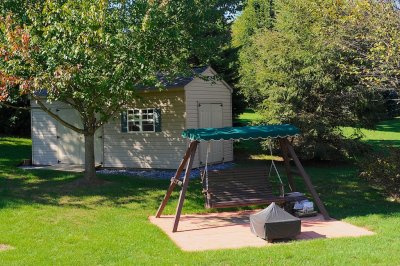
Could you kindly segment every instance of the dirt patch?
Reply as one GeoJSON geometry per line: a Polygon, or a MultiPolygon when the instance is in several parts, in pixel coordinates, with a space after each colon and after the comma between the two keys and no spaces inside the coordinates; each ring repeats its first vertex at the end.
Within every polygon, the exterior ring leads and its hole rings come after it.
{"type": "Polygon", "coordinates": [[[0,244],[0,252],[3,251],[11,250],[15,248],[9,245],[4,244],[0,244]]]}

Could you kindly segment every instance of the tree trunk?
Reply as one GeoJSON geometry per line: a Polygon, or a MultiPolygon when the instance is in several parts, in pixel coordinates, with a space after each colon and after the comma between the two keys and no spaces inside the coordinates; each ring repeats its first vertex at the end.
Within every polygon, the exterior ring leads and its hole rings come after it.
{"type": "Polygon", "coordinates": [[[94,138],[94,134],[86,135],[86,133],[84,137],[85,141],[85,178],[87,181],[91,181],[95,179],[96,174],[95,165],[95,153],[94,138]]]}

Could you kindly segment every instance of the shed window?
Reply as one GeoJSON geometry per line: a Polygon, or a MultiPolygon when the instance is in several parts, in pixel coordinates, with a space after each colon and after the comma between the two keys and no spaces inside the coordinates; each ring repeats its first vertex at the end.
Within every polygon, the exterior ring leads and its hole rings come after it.
{"type": "Polygon", "coordinates": [[[149,108],[145,109],[129,109],[127,112],[127,131],[130,132],[155,132],[155,109],[153,108],[149,108]]]}

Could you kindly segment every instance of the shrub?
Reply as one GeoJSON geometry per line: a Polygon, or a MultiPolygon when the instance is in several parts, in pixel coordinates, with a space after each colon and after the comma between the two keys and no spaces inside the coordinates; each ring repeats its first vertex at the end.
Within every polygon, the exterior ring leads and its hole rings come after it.
{"type": "MultiPolygon", "coordinates": [[[[30,112],[29,110],[25,110],[9,108],[5,107],[0,104],[0,135],[13,136],[30,137],[31,123],[30,112]]],[[[21,107],[25,107],[29,106],[29,102],[25,96],[24,99],[11,101],[14,106],[21,107]]]]}
{"type": "Polygon", "coordinates": [[[396,148],[390,148],[387,153],[380,152],[376,152],[371,154],[361,162],[361,172],[360,176],[366,179],[370,184],[378,187],[383,189],[390,196],[396,199],[400,199],[400,149],[396,148]]]}

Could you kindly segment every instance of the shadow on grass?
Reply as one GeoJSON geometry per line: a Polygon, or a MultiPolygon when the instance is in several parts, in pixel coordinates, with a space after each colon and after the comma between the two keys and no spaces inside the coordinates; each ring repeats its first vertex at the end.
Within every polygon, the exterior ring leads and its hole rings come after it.
{"type": "Polygon", "coordinates": [[[82,178],[82,174],[74,174],[63,172],[44,170],[29,170],[31,171],[5,169],[0,172],[0,208],[9,206],[10,205],[14,207],[21,204],[39,204],[76,207],[89,209],[104,206],[110,206],[124,208],[147,208],[154,209],[162,198],[162,191],[167,188],[169,182],[164,180],[153,180],[134,177],[122,176],[105,176],[99,175],[98,178],[107,181],[104,185],[90,186],[78,186],[74,185],[76,180],[82,178]],[[6,176],[1,175],[6,172],[6,176]]]}
{"type": "Polygon", "coordinates": [[[380,150],[384,149],[390,146],[391,147],[395,147],[399,148],[400,146],[400,140],[396,139],[392,139],[394,140],[367,140],[364,142],[374,147],[376,148],[374,149],[380,150]]]}
{"type": "MultiPolygon", "coordinates": [[[[101,179],[108,181],[105,185],[90,187],[74,187],[69,185],[77,179],[81,178],[81,174],[75,174],[45,170],[26,171],[18,169],[7,169],[0,171],[0,208],[39,204],[59,206],[77,207],[88,209],[94,209],[102,206],[146,210],[151,214],[155,212],[169,184],[168,180],[149,179],[127,176],[115,175],[111,176],[99,175],[101,179]]],[[[364,181],[357,177],[357,172],[354,167],[306,167],[316,188],[332,217],[339,219],[350,217],[377,214],[389,216],[395,213],[400,213],[400,204],[386,200],[381,191],[369,187],[364,181]]],[[[199,180],[191,180],[184,209],[185,212],[208,212],[204,208],[204,201],[199,180]]],[[[307,191],[301,179],[295,178],[299,191],[307,191]]],[[[175,207],[179,189],[176,190],[171,199],[173,207],[175,207]]],[[[218,211],[253,209],[257,207],[236,208],[213,210],[218,211]]],[[[276,183],[276,179],[271,182],[276,183]]]]}
{"type": "Polygon", "coordinates": [[[384,123],[381,123],[376,126],[376,130],[380,131],[389,132],[399,133],[400,131],[400,117],[397,117],[391,120],[384,121],[384,123]]]}
{"type": "MultiPolygon", "coordinates": [[[[153,215],[161,201],[169,184],[169,180],[148,179],[129,176],[115,175],[99,175],[100,179],[107,181],[104,185],[89,187],[70,186],[76,179],[83,178],[81,174],[44,170],[24,170],[14,167],[31,150],[29,145],[14,146],[13,152],[6,157],[0,158],[0,208],[16,208],[20,206],[40,204],[45,205],[76,207],[90,209],[98,208],[102,206],[141,210],[153,215]]],[[[346,165],[335,166],[329,165],[323,167],[310,165],[305,167],[310,175],[316,188],[332,217],[341,219],[346,217],[363,216],[371,214],[380,214],[384,216],[389,216],[395,213],[400,213],[400,204],[386,200],[382,192],[372,188],[365,182],[359,178],[355,167],[346,165]]],[[[184,213],[199,213],[211,211],[204,209],[204,198],[201,192],[201,185],[199,180],[191,180],[184,209],[184,213]]],[[[171,198],[169,213],[173,212],[178,196],[179,189],[176,189],[171,198]]],[[[0,154],[5,154],[12,146],[0,142],[0,154]]],[[[306,191],[304,184],[298,177],[296,181],[300,191],[306,191]]],[[[236,208],[218,210],[218,211],[237,210],[236,208]]],[[[280,166],[280,171],[284,178],[284,172],[280,166]]],[[[271,180],[274,184],[277,180],[271,180]]],[[[254,209],[252,208],[239,208],[243,209],[254,209]]]]}
{"type": "MultiPolygon", "coordinates": [[[[385,196],[383,192],[377,189],[370,187],[367,182],[358,177],[358,172],[355,167],[348,166],[346,167],[333,167],[310,167],[307,169],[312,179],[314,185],[321,198],[325,204],[331,216],[335,218],[340,219],[348,217],[363,216],[374,214],[379,214],[385,216],[390,216],[394,213],[400,213],[400,203],[389,201],[385,196]]],[[[299,186],[301,191],[307,191],[299,177],[296,182],[299,186]]]]}
{"type": "MultiPolygon", "coordinates": [[[[165,180],[156,180],[125,176],[113,176],[99,175],[99,178],[107,181],[105,185],[84,187],[71,185],[78,179],[82,178],[82,174],[45,170],[23,170],[16,167],[24,158],[30,158],[31,150],[31,140],[14,138],[0,138],[0,208],[12,207],[13,208],[23,205],[29,205],[42,204],[58,206],[67,206],[85,208],[89,209],[104,206],[114,206],[124,208],[143,208],[151,211],[155,211],[163,197],[164,192],[168,186],[169,181],[165,180]]],[[[171,199],[174,200],[177,198],[176,192],[171,199]]]]}

